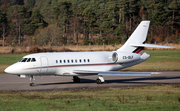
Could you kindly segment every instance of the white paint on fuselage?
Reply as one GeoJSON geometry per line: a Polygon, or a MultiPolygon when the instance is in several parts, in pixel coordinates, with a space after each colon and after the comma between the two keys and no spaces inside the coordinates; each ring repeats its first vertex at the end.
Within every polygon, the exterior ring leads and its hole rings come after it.
{"type": "MultiPolygon", "coordinates": [[[[115,67],[113,66],[120,66],[116,63],[117,64],[111,64],[114,63],[111,58],[113,52],[55,52],[53,53],[37,53],[28,55],[23,57],[24,58],[36,58],[36,62],[18,62],[11,66],[9,69],[12,68],[16,69],[15,67],[20,67],[16,71],[12,70],[15,72],[10,72],[8,73],[17,74],[24,74],[31,75],[29,74],[38,75],[45,74],[50,75],[48,74],[55,75],[62,75],[65,73],[69,73],[72,75],[78,75],[73,73],[73,70],[83,70],[102,71],[109,71],[114,69],[115,67]],[[47,58],[47,66],[43,66],[42,61],[43,63],[42,57],[45,58],[47,58]],[[60,59],[63,62],[61,63],[60,64],[60,59]],[[64,64],[64,59],[67,62],[65,63],[64,64]],[[69,59],[69,64],[68,62],[69,59]],[[73,59],[73,63],[72,61],[73,59]],[[81,59],[81,63],[80,61],[81,59]]],[[[8,72],[8,69],[6,69],[6,72],[8,72]]]]}
{"type": "Polygon", "coordinates": [[[140,60],[128,63],[124,63],[122,64],[116,63],[112,60],[112,56],[113,52],[105,52],[101,51],[103,52],[64,52],[44,53],[37,53],[28,55],[23,57],[24,58],[35,58],[36,60],[36,62],[18,62],[13,65],[9,67],[5,70],[8,73],[21,75],[72,75],[72,76],[81,74],[73,73],[74,70],[78,70],[97,71],[113,71],[125,68],[126,67],[132,66],[139,63],[144,61],[151,56],[148,55],[144,60],[143,55],[140,60]],[[9,72],[10,70],[14,72],[9,72]],[[64,64],[64,60],[66,61],[64,64]],[[61,64],[60,62],[61,59],[61,64]],[[13,70],[16,69],[18,70],[13,70]]]}
{"type": "MultiPolygon", "coordinates": [[[[112,70],[114,65],[111,64],[113,62],[110,57],[112,56],[112,52],[61,52],[57,53],[44,53],[32,54],[28,56],[30,56],[35,57],[37,60],[38,63],[40,57],[47,57],[49,66],[48,67],[47,66],[48,70],[45,74],[50,74],[61,75],[65,74],[70,73],[70,75],[78,75],[73,73],[73,70],[84,70],[101,71],[107,71],[112,70]],[[60,62],[61,59],[61,64],[60,62]],[[65,63],[63,62],[66,61],[65,63]],[[56,62],[57,61],[59,62],[56,62]],[[108,65],[109,64],[111,65],[108,65]]],[[[39,64],[39,67],[43,68],[45,67],[41,67],[39,64]]],[[[28,57],[25,56],[24,58],[28,58],[28,57]]],[[[115,64],[116,67],[118,65],[116,64],[115,64]]]]}

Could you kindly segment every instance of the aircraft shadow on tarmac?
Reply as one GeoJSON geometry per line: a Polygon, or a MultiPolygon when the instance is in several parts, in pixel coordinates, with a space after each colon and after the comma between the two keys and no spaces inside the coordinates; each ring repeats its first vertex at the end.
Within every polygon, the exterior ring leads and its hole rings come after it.
{"type": "Polygon", "coordinates": [[[90,83],[96,83],[96,81],[92,79],[83,79],[82,77],[81,82],[82,83],[74,83],[73,81],[71,82],[64,82],[52,83],[38,84],[36,85],[57,85],[60,84],[58,85],[63,84],[77,84],[90,83]]]}
{"type": "MultiPolygon", "coordinates": [[[[151,77],[141,78],[125,79],[119,79],[113,80],[115,79],[111,80],[105,80],[105,83],[104,84],[119,83],[127,84],[131,83],[138,84],[149,84],[158,83],[153,80],[165,80],[176,79],[180,79],[180,76],[177,77],[151,77]],[[151,82],[144,82],[147,80],[151,80],[151,82]]],[[[60,84],[58,85],[63,84],[79,84],[92,83],[96,83],[96,80],[92,79],[87,79],[81,78],[81,83],[67,82],[50,83],[41,84],[37,84],[37,86],[46,85],[56,85],[60,84]]],[[[163,82],[163,84],[170,84],[166,82],[167,83],[163,82]]],[[[160,83],[162,82],[157,82],[160,83]]]]}

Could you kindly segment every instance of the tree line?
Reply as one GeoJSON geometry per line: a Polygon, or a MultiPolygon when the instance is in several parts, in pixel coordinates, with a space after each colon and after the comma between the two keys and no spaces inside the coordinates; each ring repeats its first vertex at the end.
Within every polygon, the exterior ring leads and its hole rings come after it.
{"type": "Polygon", "coordinates": [[[154,43],[160,43],[164,42],[173,43],[179,43],[180,31],[180,0],[42,0],[0,0],[0,36],[1,40],[5,41],[6,45],[32,45],[36,44],[41,45],[51,45],[74,44],[101,44],[106,43],[104,44],[124,43],[139,23],[143,20],[150,20],[151,24],[149,30],[147,42],[154,43]]]}

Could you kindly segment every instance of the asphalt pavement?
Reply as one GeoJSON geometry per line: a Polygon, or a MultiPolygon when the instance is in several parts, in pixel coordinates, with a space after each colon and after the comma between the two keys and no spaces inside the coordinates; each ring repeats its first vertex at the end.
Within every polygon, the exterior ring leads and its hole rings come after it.
{"type": "Polygon", "coordinates": [[[142,77],[138,76],[139,77],[131,76],[104,76],[105,81],[106,82],[102,84],[98,84],[97,85],[96,80],[98,76],[79,76],[80,79],[81,77],[81,83],[74,83],[72,79],[74,78],[71,76],[43,76],[43,78],[42,78],[39,76],[35,76],[35,80],[36,79],[34,82],[35,86],[29,86],[30,81],[29,78],[30,77],[22,78],[17,77],[19,76],[4,73],[0,73],[0,91],[8,91],[6,90],[15,91],[37,91],[56,90],[71,90],[80,89],[107,88],[126,87],[144,86],[148,85],[159,84],[180,84],[180,71],[164,71],[166,72],[161,72],[161,74],[154,74],[151,76],[146,76],[142,77]]]}

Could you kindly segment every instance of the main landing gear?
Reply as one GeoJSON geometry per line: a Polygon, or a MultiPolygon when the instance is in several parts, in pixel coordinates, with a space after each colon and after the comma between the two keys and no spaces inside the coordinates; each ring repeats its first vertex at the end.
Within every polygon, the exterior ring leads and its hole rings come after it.
{"type": "Polygon", "coordinates": [[[105,81],[103,77],[104,76],[99,76],[96,81],[98,85],[99,84],[103,84],[105,81]]]}
{"type": "MultiPolygon", "coordinates": [[[[96,81],[97,84],[103,84],[105,81],[103,77],[104,76],[99,76],[96,81]]],[[[74,83],[80,83],[81,81],[81,79],[77,76],[73,76],[73,79],[74,83]]]]}
{"type": "Polygon", "coordinates": [[[81,81],[81,79],[77,76],[73,76],[73,79],[74,83],[80,83],[81,81]]]}
{"type": "Polygon", "coordinates": [[[30,77],[30,86],[34,86],[33,80],[34,82],[35,80],[35,79],[33,75],[28,76],[30,77]]]}

